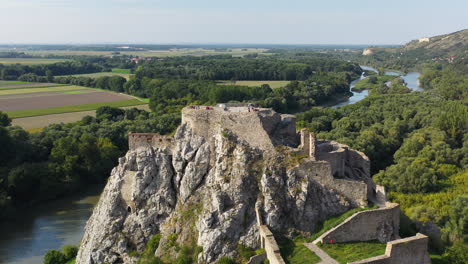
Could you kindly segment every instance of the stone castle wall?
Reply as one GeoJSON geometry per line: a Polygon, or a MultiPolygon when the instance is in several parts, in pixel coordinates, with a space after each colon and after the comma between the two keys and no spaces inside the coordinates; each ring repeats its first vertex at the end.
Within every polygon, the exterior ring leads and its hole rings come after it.
{"type": "Polygon", "coordinates": [[[260,225],[259,228],[260,237],[261,237],[262,246],[265,250],[267,258],[271,264],[285,264],[285,262],[282,257],[280,251],[279,247],[272,233],[266,225],[260,225]]]}
{"type": "Polygon", "coordinates": [[[172,147],[174,143],[174,139],[171,137],[166,136],[162,136],[158,134],[152,133],[129,133],[128,137],[129,147],[130,150],[134,150],[141,147],[151,147],[164,149],[172,147]]]}
{"type": "Polygon", "coordinates": [[[330,165],[327,161],[317,161],[309,160],[302,163],[295,168],[294,169],[296,174],[303,177],[307,177],[312,180],[321,184],[330,189],[333,189],[337,191],[342,195],[356,207],[363,207],[367,206],[367,185],[360,181],[349,180],[339,179],[335,179],[332,174],[332,169],[330,165]]]}
{"type": "Polygon", "coordinates": [[[297,136],[295,133],[291,134],[287,134],[292,132],[291,126],[295,126],[295,118],[289,121],[277,113],[269,109],[262,109],[258,111],[244,112],[236,112],[224,111],[220,108],[215,107],[208,110],[203,107],[199,109],[184,108],[182,111],[182,123],[189,123],[195,134],[210,139],[222,129],[228,130],[244,141],[255,147],[266,150],[274,148],[275,143],[281,143],[275,136],[281,131],[284,140],[290,141],[295,139],[297,136]]]}
{"type": "Polygon", "coordinates": [[[319,237],[315,242],[330,243],[340,243],[378,240],[381,242],[387,242],[398,238],[400,219],[400,209],[398,204],[392,203],[387,203],[385,208],[378,209],[359,212],[348,218],[342,223],[319,237]]]}
{"type": "Polygon", "coordinates": [[[415,236],[411,237],[397,240],[389,242],[387,244],[385,255],[383,255],[363,260],[350,263],[351,264],[430,264],[431,262],[428,253],[428,237],[419,233],[415,236]]]}

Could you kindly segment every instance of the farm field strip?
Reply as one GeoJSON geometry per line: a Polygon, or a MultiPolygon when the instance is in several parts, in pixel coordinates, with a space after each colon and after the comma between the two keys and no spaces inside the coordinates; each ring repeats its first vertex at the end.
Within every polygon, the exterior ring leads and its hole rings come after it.
{"type": "Polygon", "coordinates": [[[25,117],[40,116],[54,114],[67,113],[94,110],[102,106],[120,107],[131,106],[146,104],[137,99],[133,99],[131,100],[117,101],[87,104],[73,105],[57,107],[39,109],[25,110],[6,112],[10,118],[20,118],[25,117]]]}
{"type": "Polygon", "coordinates": [[[252,81],[248,80],[244,81],[238,81],[232,82],[234,81],[227,81],[221,80],[216,82],[220,83],[218,84],[227,85],[235,85],[242,86],[259,87],[264,84],[267,84],[273,89],[284,87],[290,83],[290,81],[282,81],[284,80],[276,81],[266,80],[262,80],[256,81],[258,80],[252,81]]]}
{"type": "Polygon", "coordinates": [[[77,86],[57,86],[59,87],[55,87],[35,88],[13,89],[1,89],[0,92],[0,96],[5,95],[26,94],[32,93],[51,92],[75,91],[78,90],[91,90],[88,88],[77,86]]]}
{"type": "MultiPolygon", "coordinates": [[[[17,125],[29,130],[35,131],[52,124],[66,123],[70,123],[80,121],[83,117],[88,116],[95,116],[96,112],[95,110],[88,110],[90,111],[85,111],[66,113],[45,115],[43,116],[37,116],[20,118],[16,118],[12,120],[12,125],[17,125]]],[[[123,109],[136,108],[141,110],[150,111],[148,104],[144,104],[142,105],[119,107],[123,109]]]]}
{"type": "Polygon", "coordinates": [[[0,90],[4,90],[23,89],[38,88],[57,87],[62,87],[69,86],[71,85],[63,84],[53,84],[35,83],[28,83],[26,84],[8,85],[4,85],[0,84],[0,90]]]}
{"type": "Polygon", "coordinates": [[[18,81],[0,81],[0,86],[7,85],[14,85],[23,84],[27,84],[30,82],[18,81]]]}
{"type": "Polygon", "coordinates": [[[24,64],[28,65],[45,64],[50,64],[68,61],[65,59],[53,59],[33,58],[0,58],[0,64],[24,64]]]}

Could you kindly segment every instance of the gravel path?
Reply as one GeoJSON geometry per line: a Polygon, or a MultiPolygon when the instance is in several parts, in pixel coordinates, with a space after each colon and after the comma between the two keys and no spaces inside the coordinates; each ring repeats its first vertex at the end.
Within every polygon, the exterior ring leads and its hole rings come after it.
{"type": "Polygon", "coordinates": [[[304,243],[305,246],[312,251],[323,260],[317,264],[339,264],[339,262],[338,262],[332,258],[324,251],[316,245],[312,243],[304,243]]]}

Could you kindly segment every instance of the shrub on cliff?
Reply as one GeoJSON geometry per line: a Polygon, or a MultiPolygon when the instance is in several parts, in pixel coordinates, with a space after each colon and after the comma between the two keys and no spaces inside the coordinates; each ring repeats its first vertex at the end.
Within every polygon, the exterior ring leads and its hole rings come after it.
{"type": "Polygon", "coordinates": [[[63,264],[67,262],[67,260],[64,254],[61,252],[57,250],[49,250],[44,257],[44,264],[63,264]]]}

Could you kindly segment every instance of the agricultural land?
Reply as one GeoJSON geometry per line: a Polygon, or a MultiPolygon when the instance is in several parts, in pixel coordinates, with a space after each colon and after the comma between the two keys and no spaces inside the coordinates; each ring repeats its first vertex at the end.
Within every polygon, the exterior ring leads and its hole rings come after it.
{"type": "Polygon", "coordinates": [[[129,95],[96,89],[88,88],[79,86],[44,83],[30,83],[15,81],[4,81],[0,83],[0,111],[4,111],[13,119],[13,123],[22,126],[26,129],[43,127],[55,123],[79,121],[83,116],[94,114],[94,110],[102,106],[124,107],[139,106],[147,108],[146,102],[129,95]],[[22,120],[16,120],[16,118],[22,118],[22,120]]]}

